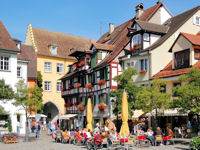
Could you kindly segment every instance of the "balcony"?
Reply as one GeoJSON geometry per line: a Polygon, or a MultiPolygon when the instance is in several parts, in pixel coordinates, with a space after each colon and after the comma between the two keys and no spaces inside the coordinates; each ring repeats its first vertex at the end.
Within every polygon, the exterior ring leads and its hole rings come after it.
{"type": "Polygon", "coordinates": [[[66,114],[80,114],[84,112],[77,110],[66,110],[66,114]]]}

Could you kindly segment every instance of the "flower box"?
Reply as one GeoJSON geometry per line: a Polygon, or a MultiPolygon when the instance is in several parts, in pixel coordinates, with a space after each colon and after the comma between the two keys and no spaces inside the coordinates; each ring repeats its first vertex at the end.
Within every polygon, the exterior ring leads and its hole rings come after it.
{"type": "Polygon", "coordinates": [[[79,104],[78,106],[78,110],[83,111],[85,110],[85,106],[83,104],[79,104]]]}
{"type": "Polygon", "coordinates": [[[79,83],[77,83],[76,88],[82,87],[81,86],[81,84],[79,83]]]}
{"type": "Polygon", "coordinates": [[[107,107],[108,106],[104,103],[100,103],[98,106],[98,107],[100,111],[104,111],[107,107]]]}
{"type": "Polygon", "coordinates": [[[74,87],[71,85],[68,86],[69,89],[73,89],[74,87]]]}
{"type": "Polygon", "coordinates": [[[78,105],[78,102],[74,102],[73,104],[74,106],[78,105]]]}
{"type": "Polygon", "coordinates": [[[90,89],[94,87],[93,86],[90,82],[89,84],[86,84],[85,87],[86,88],[90,89]]]}
{"type": "Polygon", "coordinates": [[[138,43],[135,43],[134,45],[134,49],[137,50],[139,49],[139,47],[138,43]]]}
{"type": "Polygon", "coordinates": [[[67,88],[63,87],[62,86],[61,91],[65,91],[66,89],[67,88]]]}
{"type": "Polygon", "coordinates": [[[80,67],[84,65],[85,63],[86,62],[82,61],[78,63],[77,66],[80,67]]]}
{"type": "Polygon", "coordinates": [[[105,80],[101,80],[96,84],[100,85],[100,86],[105,84],[107,82],[105,80]]]}
{"type": "Polygon", "coordinates": [[[73,104],[70,102],[68,102],[64,104],[65,107],[69,107],[73,104]]]}
{"type": "Polygon", "coordinates": [[[4,143],[17,143],[18,141],[18,135],[15,133],[7,133],[9,134],[4,134],[3,139],[4,143]]]}
{"type": "Polygon", "coordinates": [[[143,69],[140,71],[141,76],[142,75],[143,75],[147,73],[147,71],[143,69]]]}

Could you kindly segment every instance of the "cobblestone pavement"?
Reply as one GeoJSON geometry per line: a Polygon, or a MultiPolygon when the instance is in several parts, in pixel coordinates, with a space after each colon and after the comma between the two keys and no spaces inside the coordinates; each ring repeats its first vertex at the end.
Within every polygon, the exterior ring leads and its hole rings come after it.
{"type": "MultiPolygon", "coordinates": [[[[83,146],[76,146],[71,144],[67,144],[55,143],[50,137],[46,135],[46,132],[42,132],[42,134],[40,138],[39,139],[35,139],[33,134],[30,135],[30,138],[31,137],[29,142],[24,142],[22,137],[19,143],[8,144],[0,143],[0,150],[80,150],[87,149],[83,146]]],[[[159,146],[153,147],[154,146],[144,147],[145,146],[136,148],[133,149],[140,150],[189,150],[189,139],[175,139],[175,145],[161,146],[159,146]]],[[[106,148],[103,149],[106,150],[106,148]]]]}

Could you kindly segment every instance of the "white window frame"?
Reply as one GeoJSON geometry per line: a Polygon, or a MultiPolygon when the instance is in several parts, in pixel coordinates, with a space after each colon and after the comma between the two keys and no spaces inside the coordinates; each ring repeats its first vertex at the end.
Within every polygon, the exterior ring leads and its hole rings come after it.
{"type": "Polygon", "coordinates": [[[139,59],[139,71],[143,70],[148,71],[148,59],[147,58],[143,58],[145,59],[139,59]],[[143,60],[144,65],[143,63],[143,69],[142,66],[142,60],[143,60]]]}
{"type": "Polygon", "coordinates": [[[22,66],[17,66],[17,77],[20,78],[22,77],[22,66]],[[19,71],[19,75],[18,76],[18,71],[19,71]],[[19,70],[18,70],[18,69],[19,69],[19,70]]]}
{"type": "Polygon", "coordinates": [[[52,63],[50,62],[44,62],[44,72],[52,72],[52,63]]]}
{"type": "Polygon", "coordinates": [[[57,55],[57,46],[51,46],[51,51],[52,55],[57,55]]]}
{"type": "Polygon", "coordinates": [[[44,91],[52,91],[52,82],[50,81],[44,81],[44,91]]]}
{"type": "Polygon", "coordinates": [[[193,22],[195,25],[199,25],[200,27],[200,17],[195,15],[194,16],[193,22]]]}
{"type": "MultiPolygon", "coordinates": [[[[61,63],[57,63],[56,66],[56,72],[60,74],[62,74],[64,71],[64,65],[61,63]],[[61,71],[58,72],[58,67],[61,68],[61,71]]],[[[59,68],[59,70],[60,70],[60,69],[59,68]]]]}
{"type": "Polygon", "coordinates": [[[150,41],[150,37],[149,33],[144,33],[143,36],[144,41],[150,42],[148,41],[150,41]]]}
{"type": "Polygon", "coordinates": [[[0,55],[0,70],[5,71],[10,71],[10,57],[8,56],[4,56],[0,55]],[[5,60],[5,58],[8,58],[8,60],[5,60]],[[7,63],[7,64],[6,65],[6,63],[7,63]]]}
{"type": "Polygon", "coordinates": [[[56,90],[57,92],[61,92],[62,83],[61,82],[57,82],[56,85],[56,90]]]}

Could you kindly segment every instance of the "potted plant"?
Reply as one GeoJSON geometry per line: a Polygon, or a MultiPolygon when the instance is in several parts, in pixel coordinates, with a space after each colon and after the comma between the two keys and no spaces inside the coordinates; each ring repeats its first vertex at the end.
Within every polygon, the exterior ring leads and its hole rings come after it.
{"type": "Polygon", "coordinates": [[[74,106],[78,105],[78,102],[74,102],[73,104],[74,106]]]}
{"type": "Polygon", "coordinates": [[[101,80],[96,84],[100,85],[100,86],[105,84],[107,82],[105,80],[101,80]]]}
{"type": "Polygon", "coordinates": [[[79,83],[77,83],[76,88],[82,87],[81,86],[81,84],[79,83]]]}
{"type": "Polygon", "coordinates": [[[61,91],[65,91],[66,89],[67,88],[63,87],[62,86],[61,91]]]}
{"type": "Polygon", "coordinates": [[[134,44],[134,49],[137,50],[139,49],[139,44],[137,43],[134,44]]]}
{"type": "Polygon", "coordinates": [[[104,103],[100,103],[98,106],[98,107],[100,111],[104,111],[107,107],[108,106],[104,103]]]}
{"type": "Polygon", "coordinates": [[[142,75],[143,75],[147,73],[147,71],[143,69],[140,71],[141,76],[142,75]]]}
{"type": "Polygon", "coordinates": [[[193,150],[199,150],[200,148],[200,136],[196,137],[195,137],[191,140],[190,144],[190,148],[193,150]]]}
{"type": "Polygon", "coordinates": [[[85,63],[86,62],[82,61],[78,63],[78,67],[80,67],[84,65],[85,63]]]}
{"type": "Polygon", "coordinates": [[[68,102],[64,104],[65,107],[69,107],[73,104],[70,102],[68,102]]]}
{"type": "Polygon", "coordinates": [[[79,104],[78,106],[78,110],[83,111],[85,110],[85,106],[83,104],[79,104]]]}
{"type": "Polygon", "coordinates": [[[85,89],[86,88],[90,89],[93,88],[92,84],[90,83],[89,83],[85,85],[85,89]]]}
{"type": "Polygon", "coordinates": [[[73,86],[71,85],[68,86],[69,89],[73,89],[73,86]]]}

